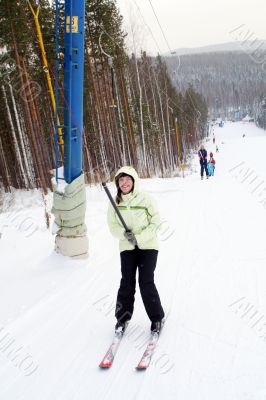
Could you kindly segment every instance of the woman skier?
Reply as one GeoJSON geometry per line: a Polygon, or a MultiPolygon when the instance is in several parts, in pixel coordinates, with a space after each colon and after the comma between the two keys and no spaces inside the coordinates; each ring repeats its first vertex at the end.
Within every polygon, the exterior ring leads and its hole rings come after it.
{"type": "Polygon", "coordinates": [[[154,273],[156,266],[158,251],[158,246],[157,231],[160,225],[160,219],[159,214],[155,200],[147,193],[139,190],[139,180],[138,175],[134,168],[126,166],[118,170],[115,176],[115,182],[117,189],[117,194],[115,200],[117,206],[124,220],[130,231],[125,230],[111,204],[108,209],[108,225],[112,235],[119,239],[122,278],[120,284],[117,296],[115,315],[117,320],[115,330],[123,332],[132,316],[134,307],[136,280],[136,272],[138,268],[138,278],[140,290],[145,309],[151,322],[151,331],[159,333],[163,325],[164,313],[158,292],[154,283],[154,273]]]}

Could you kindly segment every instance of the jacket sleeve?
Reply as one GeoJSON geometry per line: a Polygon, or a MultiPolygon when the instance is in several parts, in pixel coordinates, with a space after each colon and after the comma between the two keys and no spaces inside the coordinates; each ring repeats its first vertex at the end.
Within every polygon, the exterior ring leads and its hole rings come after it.
{"type": "Polygon", "coordinates": [[[138,243],[144,243],[149,241],[154,237],[156,237],[160,226],[160,217],[158,207],[156,201],[151,196],[146,194],[146,207],[148,215],[150,222],[148,226],[142,230],[139,234],[135,234],[136,239],[138,243]]]}
{"type": "Polygon", "coordinates": [[[116,217],[115,212],[111,204],[109,204],[107,215],[107,221],[111,234],[115,237],[119,239],[124,239],[124,227],[120,223],[116,217]]]}

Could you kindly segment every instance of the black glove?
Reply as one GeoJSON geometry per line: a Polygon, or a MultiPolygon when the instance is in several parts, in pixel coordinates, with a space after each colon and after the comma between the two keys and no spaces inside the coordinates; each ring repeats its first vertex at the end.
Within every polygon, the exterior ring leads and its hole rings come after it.
{"type": "Polygon", "coordinates": [[[137,241],[135,235],[130,231],[124,231],[124,235],[125,237],[128,241],[128,242],[134,246],[137,246],[137,241]]]}

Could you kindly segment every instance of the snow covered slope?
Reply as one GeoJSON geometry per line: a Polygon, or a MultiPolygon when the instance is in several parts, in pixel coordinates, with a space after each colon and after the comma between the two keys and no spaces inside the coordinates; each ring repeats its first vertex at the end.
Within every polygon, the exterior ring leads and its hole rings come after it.
{"type": "MultiPolygon", "coordinates": [[[[6,212],[0,215],[0,400],[162,400],[266,400],[265,370],[266,366],[266,285],[266,171],[265,166],[266,134],[252,124],[226,123],[224,128],[215,127],[215,135],[220,153],[214,154],[217,164],[214,178],[200,181],[197,155],[193,167],[195,173],[184,178],[142,180],[143,187],[158,199],[164,222],[160,235],[161,247],[156,275],[156,281],[163,305],[167,313],[167,321],[150,368],[144,373],[136,372],[135,367],[144,349],[150,326],[138,292],[134,316],[110,371],[102,371],[97,367],[111,341],[114,325],[114,305],[120,278],[118,244],[109,233],[106,223],[107,198],[100,186],[88,188],[88,203],[87,222],[90,245],[90,258],[86,261],[73,261],[53,253],[54,238],[45,228],[44,212],[38,192],[17,194],[15,204],[6,212]]],[[[207,143],[208,150],[216,150],[210,139],[207,143]]]]}

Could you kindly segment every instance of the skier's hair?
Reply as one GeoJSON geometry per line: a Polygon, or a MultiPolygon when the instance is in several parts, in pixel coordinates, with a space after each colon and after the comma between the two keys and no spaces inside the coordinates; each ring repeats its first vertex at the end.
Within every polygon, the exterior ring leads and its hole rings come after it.
{"type": "Polygon", "coordinates": [[[119,186],[119,179],[122,177],[128,176],[132,179],[133,183],[133,185],[131,191],[131,193],[134,189],[134,179],[131,175],[124,173],[120,173],[115,179],[115,183],[117,187],[116,203],[119,204],[121,203],[122,199],[122,192],[119,186]]]}
{"type": "Polygon", "coordinates": [[[120,204],[120,203],[122,200],[122,192],[120,188],[118,188],[116,198],[116,203],[119,204],[120,204]]]}

